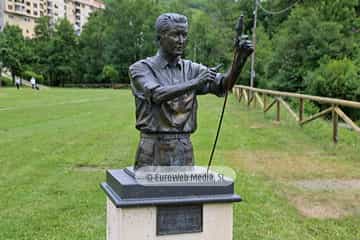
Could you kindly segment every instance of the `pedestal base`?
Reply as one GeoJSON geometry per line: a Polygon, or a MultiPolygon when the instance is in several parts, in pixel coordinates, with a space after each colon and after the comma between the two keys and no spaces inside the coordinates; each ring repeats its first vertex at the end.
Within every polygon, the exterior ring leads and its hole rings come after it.
{"type": "Polygon", "coordinates": [[[220,186],[216,184],[212,185],[163,185],[145,186],[138,183],[131,169],[123,169],[121,170],[107,170],[107,181],[101,184],[101,185],[107,196],[107,240],[220,240],[232,240],[233,212],[232,208],[233,202],[238,202],[242,200],[238,195],[234,194],[234,186],[232,181],[226,180],[228,184],[220,186]]]}
{"type": "Polygon", "coordinates": [[[202,232],[165,235],[157,235],[156,219],[157,213],[157,207],[155,206],[132,208],[116,208],[112,201],[107,198],[107,240],[220,240],[232,240],[233,212],[232,207],[232,203],[211,203],[203,205],[203,215],[202,232]]]}

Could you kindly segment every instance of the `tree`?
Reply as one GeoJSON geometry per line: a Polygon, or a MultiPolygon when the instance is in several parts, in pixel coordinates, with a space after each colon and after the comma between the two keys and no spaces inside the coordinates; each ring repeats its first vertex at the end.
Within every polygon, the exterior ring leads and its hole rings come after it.
{"type": "Polygon", "coordinates": [[[2,34],[0,46],[1,47],[0,52],[0,62],[2,62],[3,67],[7,68],[11,72],[13,83],[15,83],[15,76],[21,75],[22,71],[22,64],[25,60],[27,55],[26,50],[27,52],[25,40],[22,34],[22,30],[17,26],[6,25],[4,29],[2,34]]]}
{"type": "Polygon", "coordinates": [[[341,58],[350,55],[352,48],[348,45],[342,32],[343,26],[336,22],[322,20],[320,15],[317,9],[313,8],[297,7],[291,14],[288,20],[282,26],[282,28],[273,39],[275,44],[273,56],[268,68],[268,78],[271,78],[271,87],[281,90],[294,91],[304,90],[305,86],[304,77],[308,71],[312,71],[318,67],[321,59],[325,56],[332,58],[341,58]]]}
{"type": "Polygon", "coordinates": [[[54,30],[50,25],[49,21],[49,17],[45,16],[37,19],[35,29],[35,37],[29,41],[30,49],[31,53],[30,54],[31,63],[27,64],[25,71],[35,72],[43,76],[48,76],[49,72],[49,63],[50,49],[52,41],[54,30]]]}
{"type": "Polygon", "coordinates": [[[102,79],[101,73],[105,64],[104,50],[105,52],[107,32],[105,29],[107,28],[106,20],[105,16],[102,11],[98,11],[93,13],[90,17],[88,23],[84,27],[83,31],[80,36],[79,41],[79,55],[77,67],[77,78],[80,81],[89,83],[90,82],[100,82],[102,79]]]}
{"type": "Polygon", "coordinates": [[[149,0],[126,1],[124,0],[111,2],[105,10],[107,28],[105,29],[106,33],[105,47],[104,56],[107,64],[112,64],[119,73],[119,77],[125,82],[129,82],[128,73],[128,68],[130,65],[138,60],[155,54],[155,38],[154,23],[161,11],[159,4],[149,0]]]}
{"type": "MultiPolygon", "coordinates": [[[[1,78],[2,76],[3,64],[1,55],[0,56],[0,87],[2,87],[2,83],[1,78]]],[[[1,54],[1,50],[4,46],[4,39],[3,34],[4,33],[0,32],[0,54],[1,54]]]]}
{"type": "Polygon", "coordinates": [[[36,20],[35,32],[35,36],[34,40],[42,42],[47,41],[49,41],[53,34],[53,29],[50,24],[50,17],[46,16],[44,16],[37,19],[36,20]]]}
{"type": "Polygon", "coordinates": [[[75,76],[76,62],[75,60],[77,55],[77,37],[74,30],[72,24],[66,19],[64,19],[59,21],[55,28],[53,37],[51,39],[49,49],[48,64],[48,68],[50,80],[50,84],[56,86],[64,86],[65,82],[71,82],[74,76],[75,76]]]}

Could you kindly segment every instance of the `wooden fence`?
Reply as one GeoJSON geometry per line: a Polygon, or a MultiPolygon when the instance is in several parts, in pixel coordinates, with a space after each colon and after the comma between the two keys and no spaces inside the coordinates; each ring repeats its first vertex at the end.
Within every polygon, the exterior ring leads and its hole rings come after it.
{"type": "Polygon", "coordinates": [[[109,88],[118,89],[127,88],[131,85],[128,84],[118,83],[81,83],[73,83],[69,84],[64,84],[64,86],[62,87],[69,88],[109,88]]]}
{"type": "Polygon", "coordinates": [[[268,90],[239,85],[234,85],[233,92],[239,101],[245,100],[245,102],[249,107],[253,102],[254,106],[258,103],[266,114],[273,106],[276,106],[276,121],[280,122],[280,109],[282,105],[298,123],[301,127],[302,126],[329,113],[333,114],[332,115],[333,140],[336,144],[338,141],[338,129],[339,117],[355,131],[360,134],[360,127],[355,124],[342,110],[341,107],[347,107],[360,109],[360,102],[351,101],[332,98],[323,97],[278,91],[268,90]],[[311,116],[306,117],[304,114],[304,101],[306,100],[314,101],[316,102],[329,105],[329,107],[322,111],[311,116]],[[295,98],[299,103],[299,108],[297,112],[292,109],[284,99],[284,97],[289,98],[295,98]]]}

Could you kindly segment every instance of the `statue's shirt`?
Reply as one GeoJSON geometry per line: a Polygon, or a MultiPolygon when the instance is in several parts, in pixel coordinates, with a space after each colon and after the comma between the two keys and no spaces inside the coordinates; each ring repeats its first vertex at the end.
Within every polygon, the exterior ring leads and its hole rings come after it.
{"type": "Polygon", "coordinates": [[[197,122],[197,102],[196,95],[203,94],[212,93],[218,96],[223,96],[225,92],[222,84],[223,74],[218,74],[215,81],[210,83],[204,84],[196,89],[187,91],[179,96],[165,101],[157,102],[153,98],[157,91],[161,91],[161,87],[168,86],[178,86],[194,79],[201,73],[208,70],[206,66],[186,60],[180,59],[176,65],[171,65],[161,56],[159,54],[137,62],[130,66],[129,72],[131,80],[131,86],[134,97],[135,95],[136,115],[136,128],[144,133],[191,133],[196,130],[197,122]]]}

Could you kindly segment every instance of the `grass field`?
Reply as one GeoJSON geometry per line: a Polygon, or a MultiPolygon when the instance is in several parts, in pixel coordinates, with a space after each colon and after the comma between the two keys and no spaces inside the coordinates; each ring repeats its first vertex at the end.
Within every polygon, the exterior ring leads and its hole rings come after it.
{"type": "MultiPolygon", "coordinates": [[[[18,91],[11,88],[0,89],[0,240],[44,239],[49,240],[105,239],[105,196],[99,186],[105,177],[105,169],[125,167],[132,164],[139,134],[134,127],[134,102],[129,90],[97,90],[55,89],[36,91],[25,89],[18,91]]],[[[248,110],[231,96],[215,158],[215,165],[228,165],[237,171],[236,191],[244,198],[244,202],[235,205],[234,240],[257,239],[278,240],[299,239],[333,239],[360,240],[360,136],[345,129],[340,129],[340,143],[335,146],[331,141],[331,129],[328,123],[317,121],[303,128],[298,127],[288,116],[283,115],[284,121],[275,125],[273,113],[264,116],[260,110],[248,110]],[[313,188],[306,187],[304,181],[310,184],[313,188]]],[[[199,128],[193,139],[197,164],[206,164],[214,136],[222,100],[212,96],[201,96],[199,100],[199,128]]]]}

